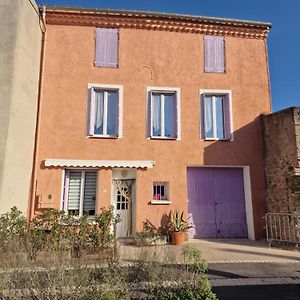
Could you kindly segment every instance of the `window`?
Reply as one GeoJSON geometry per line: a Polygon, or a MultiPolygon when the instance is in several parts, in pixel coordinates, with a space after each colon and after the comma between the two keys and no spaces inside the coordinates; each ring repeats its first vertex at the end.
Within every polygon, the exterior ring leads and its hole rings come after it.
{"type": "Polygon", "coordinates": [[[224,73],[225,71],[225,54],[224,37],[222,36],[212,36],[206,35],[208,36],[204,36],[204,65],[205,72],[220,73],[224,73]]]}
{"type": "Polygon", "coordinates": [[[149,125],[148,136],[152,138],[178,139],[180,138],[180,134],[179,109],[179,89],[151,90],[151,88],[148,88],[148,119],[149,125]]]}
{"type": "Polygon", "coordinates": [[[122,87],[118,86],[103,86],[99,85],[90,87],[89,99],[88,120],[88,135],[94,137],[121,137],[122,126],[122,122],[121,118],[122,114],[122,87]]]}
{"type": "Polygon", "coordinates": [[[167,182],[154,182],[153,185],[153,200],[162,200],[169,201],[169,183],[167,182]]]}
{"type": "Polygon", "coordinates": [[[64,211],[77,216],[81,216],[86,214],[88,216],[94,216],[96,209],[96,201],[97,179],[97,171],[87,171],[71,170],[67,170],[65,174],[64,196],[63,203],[63,207],[64,211]]]}
{"type": "Polygon", "coordinates": [[[119,38],[118,29],[104,28],[97,28],[96,31],[96,38],[95,61],[95,66],[98,67],[109,67],[114,68],[118,67],[118,40],[119,38]]]}
{"type": "Polygon", "coordinates": [[[230,92],[226,93],[216,93],[202,92],[201,95],[201,123],[202,139],[209,140],[211,139],[216,140],[229,140],[232,138],[231,129],[230,106],[230,92]]]}

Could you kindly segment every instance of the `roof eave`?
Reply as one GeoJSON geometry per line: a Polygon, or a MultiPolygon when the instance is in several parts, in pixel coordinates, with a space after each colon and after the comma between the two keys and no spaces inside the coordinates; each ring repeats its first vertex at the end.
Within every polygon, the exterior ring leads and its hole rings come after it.
{"type": "MultiPolygon", "coordinates": [[[[272,27],[271,23],[246,20],[213,17],[199,16],[183,14],[168,13],[158,12],[145,11],[117,10],[111,9],[89,8],[78,7],[62,6],[46,6],[47,12],[64,12],[83,13],[88,14],[92,13],[110,15],[121,15],[126,16],[158,18],[175,19],[185,21],[195,21],[213,24],[217,24],[253,27],[266,29],[270,29],[272,27]]],[[[44,5],[40,5],[41,8],[44,5]]]]}

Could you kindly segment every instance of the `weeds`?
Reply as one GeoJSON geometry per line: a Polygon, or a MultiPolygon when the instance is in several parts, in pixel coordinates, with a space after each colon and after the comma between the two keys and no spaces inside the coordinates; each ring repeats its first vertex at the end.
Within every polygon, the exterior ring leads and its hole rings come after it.
{"type": "Polygon", "coordinates": [[[13,208],[10,212],[0,217],[0,236],[2,240],[0,257],[6,259],[6,264],[2,264],[0,271],[0,299],[29,300],[61,300],[68,299],[72,300],[121,299],[160,299],[215,300],[216,296],[212,292],[206,275],[207,265],[198,250],[188,247],[183,248],[181,256],[176,256],[168,247],[164,256],[156,247],[138,248],[139,253],[130,263],[110,257],[95,264],[89,264],[84,253],[92,253],[101,249],[111,249],[113,240],[110,230],[111,225],[118,221],[113,214],[113,208],[103,209],[92,224],[85,218],[76,219],[70,216],[66,216],[57,210],[47,210],[29,224],[17,209],[13,208]],[[21,264],[15,257],[22,254],[24,256],[21,264]],[[64,255],[71,249],[73,258],[64,255]],[[46,260],[47,256],[51,256],[51,262],[46,260]],[[42,263],[38,260],[42,258],[42,263]]]}

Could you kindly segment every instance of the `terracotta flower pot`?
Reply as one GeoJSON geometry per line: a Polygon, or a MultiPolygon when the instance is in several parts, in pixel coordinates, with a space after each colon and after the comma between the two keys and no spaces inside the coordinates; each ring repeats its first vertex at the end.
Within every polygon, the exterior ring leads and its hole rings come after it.
{"type": "Polygon", "coordinates": [[[173,232],[172,235],[172,240],[174,245],[182,245],[184,243],[185,239],[185,232],[173,232]]]}

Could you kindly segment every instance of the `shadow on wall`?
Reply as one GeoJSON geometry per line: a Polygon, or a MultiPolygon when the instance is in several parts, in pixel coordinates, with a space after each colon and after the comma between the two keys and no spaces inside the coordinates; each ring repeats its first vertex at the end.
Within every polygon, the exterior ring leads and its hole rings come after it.
{"type": "MultiPolygon", "coordinates": [[[[256,239],[263,238],[265,235],[264,222],[263,218],[266,212],[265,193],[263,151],[263,135],[261,123],[261,117],[257,117],[255,120],[233,132],[233,136],[232,141],[221,141],[213,142],[203,141],[208,144],[204,149],[203,156],[203,165],[210,166],[250,166],[250,176],[252,200],[254,224],[255,235],[256,239]]],[[[194,222],[198,216],[192,210],[189,214],[194,222]]],[[[195,236],[201,236],[195,225],[194,232],[195,236]]],[[[213,223],[214,219],[209,221],[213,223]]]]}

